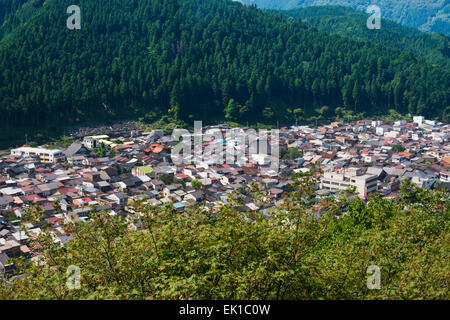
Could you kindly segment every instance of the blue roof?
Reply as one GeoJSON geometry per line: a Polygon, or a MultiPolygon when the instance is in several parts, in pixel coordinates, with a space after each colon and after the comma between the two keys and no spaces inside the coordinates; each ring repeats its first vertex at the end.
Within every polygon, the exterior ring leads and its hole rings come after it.
{"type": "Polygon", "coordinates": [[[174,203],[173,206],[178,209],[181,208],[185,207],[184,206],[184,204],[180,202],[176,202],[178,203],[174,203]]]}
{"type": "Polygon", "coordinates": [[[262,212],[265,216],[269,217],[273,217],[271,215],[267,213],[267,209],[263,209],[262,212]]]}

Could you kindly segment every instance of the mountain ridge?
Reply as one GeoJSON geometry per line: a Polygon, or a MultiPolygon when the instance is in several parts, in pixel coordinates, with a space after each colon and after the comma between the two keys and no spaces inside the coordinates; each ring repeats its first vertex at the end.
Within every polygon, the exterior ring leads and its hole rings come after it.
{"type": "Polygon", "coordinates": [[[439,32],[450,36],[450,2],[446,0],[404,0],[400,1],[396,0],[235,0],[248,4],[253,4],[264,9],[270,9],[287,10],[301,7],[331,5],[346,6],[364,12],[369,5],[376,5],[380,7],[383,18],[389,19],[404,25],[414,27],[422,31],[431,32],[439,32]]]}
{"type": "Polygon", "coordinates": [[[387,46],[404,50],[410,50],[415,56],[424,56],[429,63],[442,66],[445,69],[450,70],[450,37],[438,33],[434,34],[425,33],[411,27],[403,26],[389,20],[382,19],[382,26],[384,27],[379,30],[371,30],[367,29],[365,23],[369,15],[347,7],[341,6],[314,6],[297,9],[287,10],[282,12],[285,16],[300,19],[305,23],[328,33],[339,35],[356,40],[375,42],[387,46]]]}

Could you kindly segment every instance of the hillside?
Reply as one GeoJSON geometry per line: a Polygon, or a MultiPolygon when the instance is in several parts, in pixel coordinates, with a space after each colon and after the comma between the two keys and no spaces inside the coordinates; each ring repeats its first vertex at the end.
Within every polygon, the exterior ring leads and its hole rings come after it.
{"type": "Polygon", "coordinates": [[[37,0],[33,1],[25,0],[0,0],[0,39],[14,28],[22,23],[34,13],[36,9],[41,6],[41,1],[37,0]]]}
{"type": "Polygon", "coordinates": [[[450,35],[450,2],[446,0],[237,0],[250,4],[254,4],[261,8],[274,9],[292,9],[301,7],[330,5],[350,7],[364,12],[369,5],[378,5],[381,9],[383,18],[389,19],[404,25],[417,28],[423,31],[432,32],[437,32],[450,35]]]}
{"type": "Polygon", "coordinates": [[[300,21],[289,21],[281,14],[274,14],[226,0],[165,0],[107,0],[98,1],[82,0],[78,2],[82,10],[82,30],[74,31],[66,29],[66,9],[72,2],[64,0],[28,0],[7,21],[20,21],[5,29],[7,33],[0,42],[0,119],[3,126],[14,128],[18,126],[38,127],[48,123],[60,125],[79,121],[130,118],[145,114],[149,120],[161,118],[191,122],[195,119],[213,120],[226,118],[237,121],[293,121],[292,109],[300,107],[308,114],[315,114],[317,108],[327,104],[332,108],[342,106],[355,112],[382,113],[391,108],[403,113],[420,113],[430,117],[440,116],[450,104],[450,78],[448,70],[430,64],[410,53],[368,42],[355,41],[329,34],[307,26],[300,21]]]}
{"type": "Polygon", "coordinates": [[[299,18],[307,24],[326,32],[357,40],[375,42],[382,45],[409,51],[415,55],[425,57],[429,63],[442,66],[445,69],[450,70],[450,38],[441,34],[430,34],[419,31],[413,28],[405,27],[385,19],[382,20],[382,29],[374,31],[366,28],[366,21],[369,15],[346,7],[330,6],[315,6],[283,11],[283,14],[289,17],[299,18]]]}

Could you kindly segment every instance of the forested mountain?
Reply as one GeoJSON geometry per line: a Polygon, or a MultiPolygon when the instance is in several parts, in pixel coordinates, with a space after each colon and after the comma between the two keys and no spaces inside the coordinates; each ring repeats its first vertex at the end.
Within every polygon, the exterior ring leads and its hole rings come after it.
{"type": "Polygon", "coordinates": [[[368,6],[373,5],[379,6],[382,12],[382,17],[399,23],[408,26],[414,27],[426,32],[438,32],[450,35],[450,1],[446,0],[235,0],[250,4],[254,4],[261,8],[274,9],[292,9],[301,7],[333,5],[350,7],[364,12],[368,6]]]}
{"type": "Polygon", "coordinates": [[[346,7],[334,6],[313,6],[303,8],[283,11],[283,14],[289,17],[299,18],[307,24],[326,32],[339,35],[357,40],[376,42],[385,46],[411,51],[414,55],[426,57],[428,62],[432,64],[438,65],[450,71],[450,37],[440,34],[430,34],[422,32],[412,28],[399,25],[389,20],[382,19],[382,28],[376,31],[370,30],[366,27],[366,22],[369,15],[346,7]]]}
{"type": "Polygon", "coordinates": [[[36,9],[41,6],[39,1],[15,0],[0,0],[0,40],[2,36],[9,32],[16,26],[25,21],[26,18],[33,14],[36,9]]]}
{"type": "Polygon", "coordinates": [[[66,8],[73,3],[65,0],[28,0],[7,21],[24,21],[13,25],[0,41],[0,115],[3,126],[31,125],[35,126],[50,123],[64,124],[76,121],[130,116],[148,113],[150,119],[162,115],[191,122],[193,118],[207,120],[225,118],[239,121],[268,120],[292,120],[292,109],[301,107],[307,114],[324,105],[335,107],[340,106],[359,112],[382,112],[392,108],[403,113],[419,113],[428,117],[441,116],[450,103],[450,77],[447,69],[432,65],[410,53],[373,43],[356,41],[329,34],[307,26],[300,21],[290,21],[280,13],[266,12],[228,0],[118,0],[78,0],[82,13],[82,30],[70,30],[66,28],[66,8]]]}

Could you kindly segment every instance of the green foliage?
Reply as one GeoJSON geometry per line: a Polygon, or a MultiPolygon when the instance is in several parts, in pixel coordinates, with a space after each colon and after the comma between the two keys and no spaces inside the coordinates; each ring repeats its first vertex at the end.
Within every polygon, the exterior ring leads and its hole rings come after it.
{"type": "MultiPolygon", "coordinates": [[[[94,147],[91,151],[95,153],[97,157],[105,157],[107,154],[108,150],[104,143],[100,143],[99,147],[95,148],[94,147]]],[[[121,141],[120,145],[122,143],[121,141]]]]}
{"type": "Polygon", "coordinates": [[[280,153],[280,158],[284,160],[292,160],[298,158],[302,156],[302,154],[297,148],[293,147],[285,148],[286,147],[281,147],[279,151],[280,153]]]}
{"type": "MultiPolygon", "coordinates": [[[[171,205],[156,207],[138,201],[134,210],[143,214],[132,217],[111,216],[103,212],[91,213],[92,222],[71,224],[67,228],[75,237],[63,247],[53,243],[51,236],[45,228],[31,247],[41,252],[41,267],[21,259],[16,262],[24,276],[11,280],[11,285],[0,281],[0,298],[7,299],[448,299],[448,256],[450,203],[447,191],[421,189],[407,181],[402,187],[401,196],[395,201],[374,196],[366,203],[356,197],[351,200],[352,191],[344,192],[336,198],[324,199],[320,208],[312,206],[316,203],[314,185],[318,183],[317,168],[309,172],[296,174],[293,192],[287,194],[283,202],[271,211],[269,217],[257,211],[239,212],[243,195],[236,191],[214,216],[203,206],[189,206],[184,213],[177,212],[171,205]],[[381,290],[370,290],[366,287],[367,267],[375,264],[381,268],[381,290]],[[71,264],[81,268],[81,290],[68,290],[66,270],[71,264]],[[347,214],[338,218],[333,214],[346,209],[347,214]]],[[[255,184],[251,184],[245,194],[254,196],[256,205],[264,205],[264,192],[255,184]]]]}
{"type": "Polygon", "coordinates": [[[267,108],[264,108],[262,112],[264,119],[269,120],[273,119],[274,113],[270,107],[265,107],[267,108]]]}
{"type": "Polygon", "coordinates": [[[175,182],[175,178],[173,174],[169,174],[163,173],[159,175],[159,179],[164,182],[165,185],[169,185],[174,183],[175,182]]]}
{"type": "MultiPolygon", "coordinates": [[[[292,9],[301,7],[316,6],[321,6],[325,4],[336,6],[343,6],[352,8],[361,11],[365,11],[372,4],[378,5],[381,9],[383,18],[393,20],[401,24],[417,28],[421,30],[433,32],[438,32],[450,35],[450,20],[448,14],[448,2],[444,1],[414,0],[379,0],[375,1],[369,0],[330,0],[326,1],[320,0],[241,0],[245,3],[255,4],[261,8],[284,9],[292,9]]],[[[345,12],[347,8],[341,8],[345,12]]],[[[338,10],[334,8],[330,10],[338,10]]]]}
{"type": "MultiPolygon", "coordinates": [[[[366,27],[366,22],[369,15],[362,12],[355,11],[349,8],[332,6],[318,6],[286,11],[284,14],[289,17],[301,18],[302,21],[323,31],[360,41],[367,41],[394,48],[398,48],[410,52],[418,57],[423,57],[428,63],[442,66],[444,68],[449,68],[450,64],[449,55],[447,51],[449,47],[449,37],[441,34],[427,34],[415,29],[401,26],[389,20],[382,20],[382,26],[380,30],[371,30],[366,27]]],[[[384,11],[381,15],[385,18],[384,11]]]]}
{"type": "Polygon", "coordinates": [[[202,185],[203,185],[201,181],[196,179],[194,179],[191,181],[191,185],[194,189],[198,190],[201,189],[202,185]]]}
{"type": "Polygon", "coordinates": [[[226,108],[225,109],[225,119],[233,121],[238,120],[239,116],[239,108],[237,104],[234,99],[230,99],[226,108]]]}
{"type": "Polygon", "coordinates": [[[294,114],[294,118],[297,120],[303,120],[303,119],[305,115],[304,111],[302,110],[304,109],[299,108],[295,108],[293,111],[294,114]]]}
{"type": "Polygon", "coordinates": [[[319,110],[319,114],[324,118],[326,119],[327,118],[331,116],[330,108],[327,106],[322,106],[319,110]]]}
{"type": "Polygon", "coordinates": [[[8,129],[17,127],[39,127],[52,123],[60,125],[85,121],[140,117],[144,123],[165,117],[165,122],[183,121],[192,123],[192,119],[223,120],[224,110],[227,118],[242,122],[259,122],[292,121],[292,115],[286,109],[291,106],[301,106],[307,116],[312,116],[315,109],[327,105],[331,114],[336,106],[370,114],[394,108],[401,113],[418,113],[431,117],[442,116],[442,112],[450,103],[448,68],[428,63],[407,52],[373,43],[350,40],[311,28],[299,21],[289,21],[282,14],[266,12],[231,1],[217,0],[138,1],[126,0],[103,1],[101,5],[89,0],[80,0],[77,4],[83,8],[82,30],[72,31],[54,21],[61,21],[61,15],[72,2],[67,1],[17,1],[5,9],[5,34],[0,41],[0,121],[8,129]]]}
{"type": "Polygon", "coordinates": [[[139,122],[146,124],[150,124],[158,120],[158,116],[156,112],[152,111],[152,112],[147,113],[142,117],[139,118],[139,122]]]}
{"type": "Polygon", "coordinates": [[[392,151],[396,152],[396,153],[405,151],[405,147],[401,144],[396,144],[392,146],[392,151]]]}

